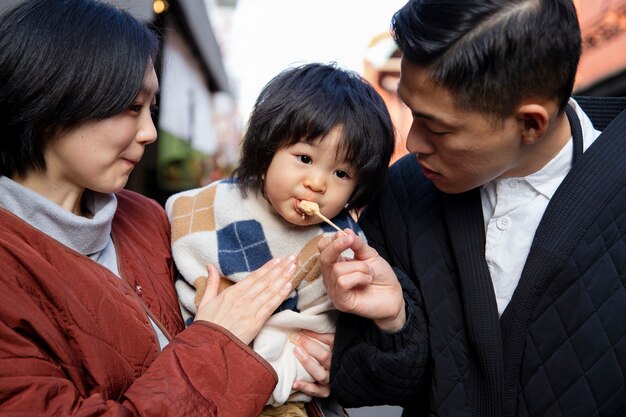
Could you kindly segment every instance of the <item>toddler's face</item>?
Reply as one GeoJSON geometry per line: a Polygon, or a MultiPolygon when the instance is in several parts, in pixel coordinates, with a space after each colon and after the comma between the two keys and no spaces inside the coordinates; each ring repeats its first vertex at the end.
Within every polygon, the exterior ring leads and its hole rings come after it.
{"type": "Polygon", "coordinates": [[[291,146],[279,149],[275,154],[266,173],[264,184],[264,195],[277,213],[287,221],[296,225],[310,225],[322,222],[317,216],[304,216],[298,206],[301,200],[307,200],[317,203],[322,214],[329,218],[335,217],[346,205],[356,186],[357,174],[355,168],[337,156],[338,145],[342,139],[340,128],[335,128],[322,140],[311,143],[299,142],[291,146]]]}

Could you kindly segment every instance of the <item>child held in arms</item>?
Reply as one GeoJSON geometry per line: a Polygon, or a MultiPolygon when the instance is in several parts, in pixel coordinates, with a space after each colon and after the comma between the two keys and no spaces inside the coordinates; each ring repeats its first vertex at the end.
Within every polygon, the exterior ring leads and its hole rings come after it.
{"type": "MultiPolygon", "coordinates": [[[[172,245],[174,259],[183,279],[177,281],[177,289],[184,314],[192,318],[204,291],[214,282],[207,275],[207,264],[211,274],[219,275],[220,287],[242,280],[271,259],[296,255],[298,268],[293,280],[293,292],[268,321],[252,344],[253,349],[272,365],[278,375],[279,382],[267,404],[265,415],[306,415],[304,403],[311,399],[304,388],[314,380],[304,369],[295,356],[291,335],[302,330],[323,334],[333,334],[336,311],[327,296],[321,278],[317,242],[324,236],[336,231],[321,219],[327,217],[340,227],[362,235],[350,213],[364,207],[381,187],[394,146],[394,131],[385,103],[372,86],[355,73],[330,64],[313,63],[285,70],[267,84],[258,97],[243,139],[241,159],[231,178],[218,181],[204,187],[179,193],[167,199],[166,210],[172,226],[172,245]],[[311,211],[300,207],[303,201],[312,202],[322,216],[310,215],[311,211]]],[[[333,342],[330,336],[319,340],[329,344],[333,342]]]]}

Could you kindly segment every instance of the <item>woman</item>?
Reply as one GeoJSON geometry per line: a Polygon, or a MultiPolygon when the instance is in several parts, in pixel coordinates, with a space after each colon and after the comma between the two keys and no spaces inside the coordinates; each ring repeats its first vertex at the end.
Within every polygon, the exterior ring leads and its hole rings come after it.
{"type": "MultiPolygon", "coordinates": [[[[261,411],[277,380],[274,370],[247,346],[276,307],[289,295],[294,258],[271,261],[242,282],[217,295],[218,279],[212,274],[194,323],[184,330],[174,288],[168,224],[162,208],[152,201],[124,189],[128,176],[148,145],[157,138],[150,113],[159,87],[154,69],[157,47],[156,37],[130,16],[97,0],[27,0],[0,18],[0,237],[0,415],[116,415],[255,416],[261,411]]],[[[301,355],[305,369],[325,384],[306,385],[312,395],[328,395],[328,352],[321,352],[311,340],[300,344],[312,355],[301,355]]]]}

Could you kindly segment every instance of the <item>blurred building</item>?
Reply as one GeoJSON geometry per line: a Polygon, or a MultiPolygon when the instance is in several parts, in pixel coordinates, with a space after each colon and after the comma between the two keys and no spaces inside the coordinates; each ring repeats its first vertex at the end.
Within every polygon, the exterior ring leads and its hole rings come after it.
{"type": "Polygon", "coordinates": [[[626,42],[626,0],[607,0],[597,1],[573,0],[577,7],[583,38],[583,52],[578,71],[575,89],[577,94],[615,96],[626,96],[626,42]]]}
{"type": "Polygon", "coordinates": [[[388,31],[377,35],[371,40],[365,53],[363,73],[364,78],[370,82],[384,100],[390,113],[395,129],[396,141],[391,163],[408,153],[405,146],[406,138],[412,121],[411,112],[396,93],[400,76],[400,67],[401,53],[388,31]]]}
{"type": "Polygon", "coordinates": [[[155,121],[158,131],[158,143],[147,147],[142,161],[136,168],[130,178],[127,187],[149,196],[163,203],[169,195],[175,192],[199,186],[225,175],[230,169],[235,160],[239,137],[238,121],[231,92],[231,87],[224,66],[221,52],[205,1],[201,0],[109,0],[119,6],[124,7],[155,30],[162,37],[160,61],[156,66],[160,82],[160,94],[158,98],[158,113],[155,121]],[[139,3],[143,3],[151,12],[137,9],[139,3]]]}

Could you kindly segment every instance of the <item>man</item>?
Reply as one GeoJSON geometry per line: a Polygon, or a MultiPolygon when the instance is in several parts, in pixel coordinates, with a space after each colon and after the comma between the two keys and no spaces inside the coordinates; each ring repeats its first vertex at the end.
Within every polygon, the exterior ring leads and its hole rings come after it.
{"type": "Polygon", "coordinates": [[[331,370],[331,388],[346,407],[393,403],[405,406],[404,416],[626,416],[626,162],[626,142],[619,133],[626,128],[625,114],[600,135],[578,104],[570,99],[581,48],[581,34],[572,0],[513,0],[469,1],[412,0],[396,13],[392,22],[394,37],[403,54],[399,94],[414,114],[406,144],[411,154],[393,165],[385,188],[359,219],[370,246],[350,233],[320,242],[322,268],[329,295],[343,313],[338,325],[331,370]],[[347,247],[356,253],[352,261],[339,256],[347,247]]]}

